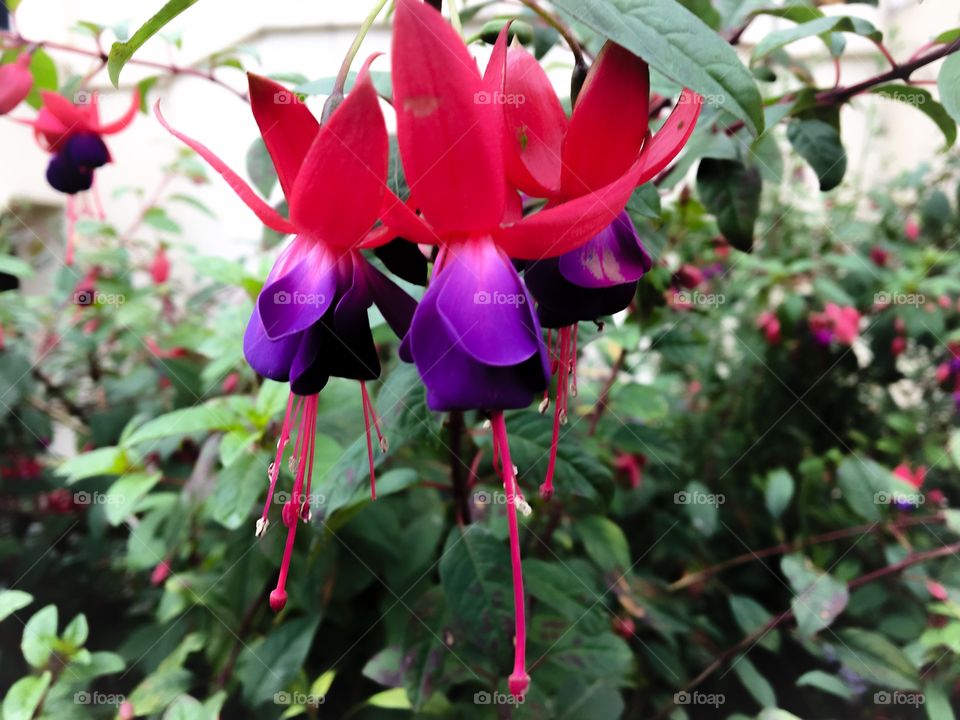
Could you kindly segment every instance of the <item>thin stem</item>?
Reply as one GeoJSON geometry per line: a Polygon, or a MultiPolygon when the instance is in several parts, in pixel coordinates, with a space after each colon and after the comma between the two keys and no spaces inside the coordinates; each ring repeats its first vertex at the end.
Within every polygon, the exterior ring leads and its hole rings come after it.
{"type": "MultiPolygon", "coordinates": [[[[463,472],[466,468],[462,460],[462,443],[465,425],[463,411],[450,411],[448,425],[450,456],[451,460],[450,471],[452,490],[456,522],[460,527],[470,522],[470,514],[468,498],[469,488],[468,476],[463,472]]],[[[468,470],[472,475],[473,469],[468,470]]]]}
{"type": "Polygon", "coordinates": [[[627,352],[624,347],[620,352],[613,365],[609,376],[597,400],[596,404],[592,413],[588,435],[593,436],[596,432],[601,417],[606,408],[610,393],[618,375],[625,365],[627,352]]]}
{"type": "Polygon", "coordinates": [[[463,36],[463,27],[458,8],[457,9],[456,0],[448,0],[449,11],[451,20],[451,24],[460,36],[463,36]]]}
{"type": "MultiPolygon", "coordinates": [[[[747,651],[757,642],[782,623],[794,617],[792,610],[787,610],[773,617],[762,626],[719,654],[702,672],[681,688],[680,692],[688,692],[697,687],[741,652],[747,651]]],[[[960,542],[932,550],[912,554],[899,562],[857,577],[847,583],[847,589],[852,590],[890,575],[896,574],[910,567],[930,560],[955,554],[960,551],[960,542]]],[[[654,720],[663,720],[676,708],[672,702],[654,716],[654,720]]]]}
{"type": "Polygon", "coordinates": [[[346,54],[336,77],[333,89],[322,109],[321,122],[325,123],[345,98],[345,88],[351,66],[366,36],[388,0],[378,0],[361,25],[351,45],[346,54]]]}
{"type": "Polygon", "coordinates": [[[543,8],[534,0],[520,0],[521,3],[532,11],[560,34],[574,55],[575,61],[578,66],[585,66],[584,53],[583,49],[570,27],[558,17],[550,13],[543,8]]]}
{"type": "Polygon", "coordinates": [[[892,69],[896,69],[899,67],[898,64],[884,44],[881,40],[875,40],[874,43],[878,49],[884,56],[890,64],[892,69]]]}

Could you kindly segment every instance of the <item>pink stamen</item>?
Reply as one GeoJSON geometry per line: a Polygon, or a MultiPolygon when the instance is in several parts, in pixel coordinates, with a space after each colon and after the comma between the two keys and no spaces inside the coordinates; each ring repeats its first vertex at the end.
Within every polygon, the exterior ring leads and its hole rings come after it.
{"type": "Polygon", "coordinates": [[[298,523],[297,519],[302,515],[304,481],[308,467],[312,467],[311,460],[315,443],[315,430],[317,407],[317,395],[313,395],[302,399],[297,405],[304,404],[303,416],[297,440],[297,445],[300,454],[296,455],[297,461],[295,483],[291,497],[284,506],[282,516],[288,530],[284,552],[276,588],[270,594],[269,602],[272,610],[278,612],[284,608],[287,600],[285,586],[289,571],[298,523]]]}
{"type": "MultiPolygon", "coordinates": [[[[257,536],[261,535],[265,532],[268,522],[268,516],[270,505],[272,501],[278,477],[283,453],[289,439],[291,431],[296,419],[296,412],[293,416],[293,421],[291,421],[291,411],[293,407],[294,394],[290,392],[278,443],[274,462],[269,466],[269,474],[270,486],[261,517],[257,524],[257,536]]],[[[298,400],[297,409],[298,413],[300,405],[298,400]]]]}
{"type": "Polygon", "coordinates": [[[370,401],[366,388],[365,383],[361,381],[360,384],[361,388],[366,440],[369,466],[371,497],[372,500],[376,500],[375,473],[374,461],[370,428],[371,424],[370,415],[373,413],[370,401]]]}
{"type": "Polygon", "coordinates": [[[71,194],[67,199],[66,215],[67,227],[66,229],[67,241],[65,257],[65,265],[72,266],[74,262],[76,224],[78,217],[76,205],[76,198],[71,194]]]}
{"type": "Polygon", "coordinates": [[[516,511],[517,493],[516,480],[510,455],[505,423],[502,411],[495,411],[491,419],[496,446],[501,454],[501,463],[507,503],[507,515],[509,528],[514,596],[515,624],[515,658],[513,671],[508,680],[509,692],[516,697],[524,696],[529,686],[530,679],[525,666],[525,646],[526,642],[525,607],[517,515],[516,511]]]}
{"type": "Polygon", "coordinates": [[[554,411],[553,429],[547,470],[545,479],[540,488],[541,497],[546,500],[552,499],[554,491],[553,481],[559,440],[560,427],[565,420],[567,401],[567,386],[570,378],[569,363],[569,355],[571,347],[571,339],[570,328],[560,328],[559,333],[559,359],[556,371],[557,379],[556,401],[554,411]]]}

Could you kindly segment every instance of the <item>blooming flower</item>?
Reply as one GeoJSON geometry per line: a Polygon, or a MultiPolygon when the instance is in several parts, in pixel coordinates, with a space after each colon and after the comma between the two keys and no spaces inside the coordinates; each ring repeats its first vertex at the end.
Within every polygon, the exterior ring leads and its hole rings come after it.
{"type": "Polygon", "coordinates": [[[841,345],[852,345],[859,334],[860,313],[855,308],[848,306],[843,307],[828,302],[823,313],[814,313],[810,315],[808,323],[815,340],[820,344],[826,346],[834,339],[841,345]]]}
{"type": "Polygon", "coordinates": [[[924,483],[927,470],[926,466],[918,466],[914,471],[908,464],[902,463],[892,471],[894,475],[918,489],[922,487],[924,483]]]}
{"type": "Polygon", "coordinates": [[[31,53],[23,52],[13,62],[0,66],[0,116],[8,113],[16,107],[26,98],[33,86],[33,77],[30,71],[31,53]]]}
{"type": "Polygon", "coordinates": [[[140,104],[139,92],[134,93],[130,107],[122,117],[111,123],[100,123],[98,93],[83,93],[83,103],[76,104],[59,94],[45,91],[41,93],[43,105],[32,125],[39,144],[52,154],[46,173],[47,180],[54,189],[68,194],[72,194],[91,189],[94,178],[94,170],[111,161],[111,156],[102,136],[118,133],[133,121],[140,104]]]}
{"type": "Polygon", "coordinates": [[[763,332],[766,342],[771,345],[779,344],[781,340],[781,324],[776,314],[769,311],[764,311],[758,317],[756,323],[757,327],[763,332]]]}
{"type": "MultiPolygon", "coordinates": [[[[400,355],[414,362],[426,386],[428,407],[438,411],[476,409],[490,410],[495,452],[506,491],[516,623],[514,667],[508,682],[511,693],[522,697],[530,683],[525,664],[524,599],[516,512],[519,496],[502,410],[527,406],[548,385],[549,367],[541,329],[530,295],[510,260],[542,260],[576,249],[612,223],[625,205],[633,188],[654,170],[663,153],[662,143],[651,142],[652,152],[640,154],[645,132],[607,133],[614,141],[597,140],[598,121],[613,107],[609,101],[591,103],[565,135],[564,162],[578,169],[564,184],[560,163],[555,164],[557,188],[569,190],[538,212],[523,217],[518,183],[506,181],[513,162],[509,142],[523,143],[521,159],[535,157],[550,162],[538,132],[526,133],[526,141],[512,135],[504,104],[514,91],[510,78],[523,79],[509,69],[505,28],[500,34],[483,77],[461,39],[434,8],[415,0],[398,0],[394,25],[392,74],[400,153],[411,190],[411,206],[421,210],[422,218],[410,212],[381,218],[387,230],[411,240],[441,245],[431,282],[415,313],[400,355]]],[[[545,133],[554,133],[559,117],[544,112],[532,94],[521,104],[509,105],[510,109],[535,108],[528,121],[545,133]]],[[[595,74],[593,97],[608,98],[616,77],[595,74]]],[[[607,51],[615,59],[621,51],[607,51]]]]}
{"type": "MultiPolygon", "coordinates": [[[[613,42],[606,42],[589,71],[569,120],[542,66],[521,45],[508,48],[503,83],[506,169],[509,183],[527,195],[548,200],[547,207],[593,193],[641,164],[643,168],[633,182],[638,185],[654,177],[678,154],[694,128],[701,107],[700,97],[686,90],[665,126],[652,139],[648,132],[649,102],[649,68],[643,60],[613,42]],[[523,103],[511,102],[511,98],[524,98],[523,103]]],[[[558,331],[549,335],[551,367],[558,379],[550,457],[541,495],[551,498],[560,426],[566,423],[568,397],[576,394],[576,323],[615,313],[627,307],[636,293],[636,282],[651,268],[651,261],[628,214],[621,209],[610,224],[577,248],[527,264],[523,278],[537,302],[538,318],[543,326],[558,331]]],[[[540,410],[545,411],[550,401],[546,396],[540,410]]]]}
{"type": "Polygon", "coordinates": [[[290,466],[294,476],[294,489],[281,514],[288,534],[277,585],[270,595],[270,606],[278,612],[288,600],[285,588],[298,520],[309,521],[318,394],[332,376],[359,380],[367,438],[372,497],[376,496],[370,425],[376,429],[382,451],[387,449],[364,381],[379,378],[380,366],[369,323],[368,308],[375,303],[398,336],[405,335],[416,303],[364,259],[359,250],[393,239],[384,229],[370,231],[379,216],[413,214],[386,187],[388,140],[379,102],[367,69],[375,55],[363,65],[353,90],[322,127],[299,99],[277,83],[249,74],[251,106],[290,209],[289,220],[277,213],[205,146],[172,129],[156,111],[163,125],[211,164],[264,223],[278,232],[296,234],[293,240],[280,254],[259,295],[244,337],[244,354],[252,368],[265,377],[290,384],[291,390],[274,461],[269,468],[270,489],[256,532],[261,536],[268,528],[268,512],[278,480],[283,453],[290,440],[296,437],[290,466]]]}

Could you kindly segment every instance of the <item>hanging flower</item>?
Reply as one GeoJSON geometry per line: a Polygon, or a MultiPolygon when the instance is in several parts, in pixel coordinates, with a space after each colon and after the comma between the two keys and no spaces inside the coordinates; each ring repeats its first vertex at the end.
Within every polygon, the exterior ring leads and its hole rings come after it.
{"type": "Polygon", "coordinates": [[[29,94],[33,86],[33,77],[30,71],[31,54],[23,51],[13,62],[0,66],[0,115],[7,114],[21,103],[29,94]]]}
{"type": "MultiPolygon", "coordinates": [[[[645,132],[626,135],[635,152],[624,155],[622,142],[595,144],[595,116],[586,113],[569,162],[584,162],[583,171],[571,177],[569,195],[524,218],[517,183],[508,183],[510,125],[504,113],[513,92],[508,84],[506,28],[500,33],[485,73],[482,77],[462,40],[433,7],[415,0],[398,0],[394,25],[392,75],[400,154],[411,190],[410,205],[399,205],[394,217],[381,216],[389,231],[413,241],[440,245],[432,280],[415,313],[400,354],[415,363],[426,386],[428,407],[437,411],[479,409],[491,411],[495,454],[505,487],[514,584],[515,660],[508,687],[514,696],[523,696],[530,682],[525,665],[525,616],[516,509],[522,503],[510,454],[503,410],[527,406],[549,381],[549,366],[541,328],[528,291],[511,260],[543,260],[578,248],[618,218],[635,186],[650,176],[663,152],[639,153],[645,132]],[[590,184],[581,183],[586,172],[590,184]]],[[[533,96],[511,109],[538,105],[533,96]]],[[[531,133],[527,148],[538,147],[538,137],[531,133]]],[[[553,127],[548,123],[536,126],[547,132],[553,127]]]]}
{"type": "Polygon", "coordinates": [[[77,91],[74,102],[56,93],[45,91],[41,93],[43,105],[36,118],[32,123],[38,143],[52,154],[46,173],[47,180],[54,189],[71,195],[90,189],[93,184],[95,170],[111,161],[111,155],[102,137],[122,131],[133,121],[140,104],[139,91],[134,92],[130,106],[122,117],[111,123],[101,123],[99,116],[99,96],[97,92],[77,91]]]}
{"type": "Polygon", "coordinates": [[[847,306],[841,307],[834,303],[827,303],[824,311],[820,313],[812,313],[809,318],[808,323],[815,341],[820,345],[827,346],[834,340],[843,345],[852,345],[859,335],[859,326],[861,315],[854,307],[847,306]]]}
{"type": "Polygon", "coordinates": [[[150,275],[152,280],[155,285],[162,285],[168,280],[170,272],[170,262],[166,252],[166,246],[161,243],[158,247],[151,261],[149,268],[150,275]]]}
{"type": "MultiPolygon", "coordinates": [[[[575,198],[588,197],[640,166],[634,185],[653,179],[679,153],[694,128],[701,106],[700,97],[685,90],[674,112],[657,135],[649,136],[649,68],[643,60],[613,42],[606,42],[589,71],[569,120],[541,64],[520,45],[507,49],[501,106],[505,127],[505,167],[510,184],[529,196],[547,199],[547,208],[575,198]]],[[[557,331],[548,335],[552,371],[558,376],[550,457],[541,496],[551,498],[560,426],[566,423],[568,398],[576,394],[576,324],[625,310],[634,297],[638,280],[651,268],[651,260],[627,212],[621,209],[611,222],[580,247],[526,264],[524,278],[537,303],[538,318],[543,326],[557,331]]],[[[546,394],[540,410],[545,412],[550,402],[546,394]]],[[[554,240],[562,241],[569,228],[554,240]]]]}
{"type": "Polygon", "coordinates": [[[416,302],[367,262],[359,251],[393,239],[385,229],[371,230],[383,206],[403,206],[386,187],[388,140],[379,102],[367,69],[374,55],[362,67],[353,90],[322,127],[299,99],[280,85],[260,76],[249,74],[251,106],[290,209],[290,219],[282,217],[206,147],[171,128],[156,109],[162,124],[212,165],[264,223],[278,232],[296,234],[292,242],[281,252],[258,297],[244,337],[244,354],[252,368],[265,377],[290,384],[291,391],[274,461],[269,468],[270,489],[257,529],[257,536],[264,534],[285,448],[295,437],[291,466],[295,485],[281,515],[288,532],[278,583],[270,597],[270,606],[277,612],[287,604],[286,583],[298,520],[309,521],[318,394],[332,376],[360,380],[370,470],[371,496],[376,497],[370,425],[376,429],[383,452],[387,449],[365,383],[380,376],[380,363],[368,320],[368,308],[375,303],[398,337],[406,333],[416,302]]]}

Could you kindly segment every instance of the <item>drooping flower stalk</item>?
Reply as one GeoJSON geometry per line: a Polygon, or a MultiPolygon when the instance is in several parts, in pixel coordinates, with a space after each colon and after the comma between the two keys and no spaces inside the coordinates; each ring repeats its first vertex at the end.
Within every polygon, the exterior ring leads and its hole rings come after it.
{"type": "MultiPolygon", "coordinates": [[[[576,395],[576,375],[577,353],[576,347],[577,325],[560,327],[557,332],[557,340],[554,350],[556,360],[554,372],[557,384],[551,443],[547,470],[544,482],[540,488],[540,495],[547,500],[551,499],[554,491],[553,482],[561,426],[567,424],[568,397],[576,395]]],[[[545,412],[549,402],[541,403],[541,412],[545,412]]]]}
{"type": "Polygon", "coordinates": [[[502,411],[495,411],[491,417],[494,441],[494,457],[499,456],[501,473],[506,497],[506,509],[510,539],[511,566],[513,582],[515,629],[514,668],[508,680],[509,693],[517,697],[524,696],[529,686],[530,680],[525,663],[526,637],[525,604],[517,512],[518,504],[523,502],[518,490],[514,466],[511,459],[505,422],[502,411]]]}

